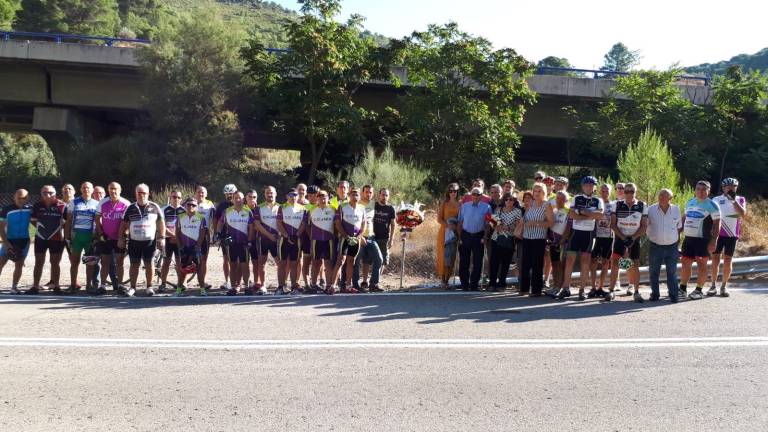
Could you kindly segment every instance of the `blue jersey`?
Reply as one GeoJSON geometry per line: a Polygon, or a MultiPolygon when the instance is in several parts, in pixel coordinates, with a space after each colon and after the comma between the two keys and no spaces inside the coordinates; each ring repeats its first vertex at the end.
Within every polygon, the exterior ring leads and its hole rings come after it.
{"type": "Polygon", "coordinates": [[[712,226],[715,221],[720,219],[720,210],[718,205],[711,199],[707,198],[701,201],[696,198],[693,198],[687,202],[685,210],[684,235],[687,237],[692,237],[710,239],[711,237],[712,226]]]}
{"type": "Polygon", "coordinates": [[[72,215],[72,228],[73,232],[93,233],[95,217],[99,207],[99,202],[93,199],[83,200],[81,196],[70,202],[66,212],[72,215]]]}
{"type": "Polygon", "coordinates": [[[0,212],[0,221],[5,221],[7,224],[6,233],[8,239],[30,239],[29,228],[32,215],[32,204],[25,204],[20,208],[15,203],[4,207],[0,212]]]}

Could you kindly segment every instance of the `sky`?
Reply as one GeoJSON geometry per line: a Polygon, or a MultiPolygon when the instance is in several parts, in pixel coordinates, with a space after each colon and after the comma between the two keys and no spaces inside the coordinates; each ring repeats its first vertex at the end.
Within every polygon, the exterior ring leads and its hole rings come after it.
{"type": "MultiPolygon", "coordinates": [[[[342,18],[354,13],[366,16],[366,29],[390,37],[402,37],[416,30],[425,30],[428,24],[442,24],[453,20],[466,32],[489,39],[496,48],[512,48],[533,62],[550,55],[567,58],[575,68],[598,69],[603,63],[603,55],[619,40],[633,50],[640,50],[642,58],[639,67],[645,69],[665,69],[676,63],[686,66],[729,59],[737,54],[752,54],[768,46],[768,0],[710,0],[684,1],[634,0],[594,1],[542,0],[536,1],[496,0],[344,0],[342,18]]],[[[299,6],[295,0],[272,0],[285,7],[296,10],[299,6]]]]}

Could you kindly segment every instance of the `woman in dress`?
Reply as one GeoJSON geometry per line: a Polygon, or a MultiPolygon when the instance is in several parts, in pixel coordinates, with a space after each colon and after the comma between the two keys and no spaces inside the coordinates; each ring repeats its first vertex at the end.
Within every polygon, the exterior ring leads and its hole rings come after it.
{"type": "Polygon", "coordinates": [[[453,251],[446,260],[445,254],[446,230],[452,230],[455,232],[456,226],[455,222],[458,216],[460,205],[459,185],[456,183],[450,183],[447,188],[437,213],[437,219],[440,227],[436,241],[436,273],[440,278],[443,288],[447,288],[448,282],[453,274],[457,248],[455,243],[451,246],[453,251]]]}

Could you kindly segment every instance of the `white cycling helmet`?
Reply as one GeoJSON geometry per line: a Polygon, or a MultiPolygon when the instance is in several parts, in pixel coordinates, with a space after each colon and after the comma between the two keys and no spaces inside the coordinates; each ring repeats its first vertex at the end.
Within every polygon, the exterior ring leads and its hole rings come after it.
{"type": "Polygon", "coordinates": [[[224,186],[223,191],[224,194],[231,194],[237,192],[238,189],[237,189],[236,185],[232,184],[228,184],[224,186]]]}

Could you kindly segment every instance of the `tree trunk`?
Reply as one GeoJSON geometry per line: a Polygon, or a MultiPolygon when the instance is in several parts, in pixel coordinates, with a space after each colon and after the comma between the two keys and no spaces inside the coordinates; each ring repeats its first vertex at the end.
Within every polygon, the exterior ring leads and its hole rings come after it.
{"type": "Polygon", "coordinates": [[[316,178],[316,173],[323,155],[327,142],[325,141],[319,144],[312,140],[310,144],[312,159],[308,176],[308,184],[313,185],[316,178]]]}
{"type": "Polygon", "coordinates": [[[721,163],[718,181],[722,181],[724,175],[724,171],[726,159],[731,145],[733,140],[734,131],[735,125],[735,120],[732,120],[731,125],[729,137],[724,151],[721,159],[721,163]]]}

